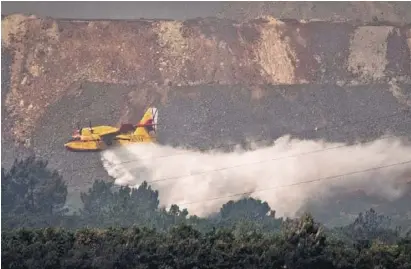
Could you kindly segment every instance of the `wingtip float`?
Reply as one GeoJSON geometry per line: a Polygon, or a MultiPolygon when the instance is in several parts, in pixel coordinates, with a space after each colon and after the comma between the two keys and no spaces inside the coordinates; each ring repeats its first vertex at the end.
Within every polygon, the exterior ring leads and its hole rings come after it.
{"type": "Polygon", "coordinates": [[[111,147],[121,146],[129,144],[140,143],[151,143],[156,142],[156,135],[158,115],[157,108],[151,107],[146,110],[146,111],[139,123],[135,125],[129,123],[123,124],[119,128],[105,125],[101,126],[90,126],[87,128],[79,128],[73,133],[72,138],[66,143],[64,145],[67,150],[77,152],[92,152],[101,151],[111,147]]]}

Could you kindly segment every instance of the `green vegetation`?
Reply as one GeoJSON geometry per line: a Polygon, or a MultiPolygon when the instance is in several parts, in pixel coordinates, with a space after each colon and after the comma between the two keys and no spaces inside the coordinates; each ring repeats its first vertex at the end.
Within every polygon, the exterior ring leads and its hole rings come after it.
{"type": "Polygon", "coordinates": [[[331,229],[319,224],[308,213],[297,219],[279,219],[267,203],[251,198],[246,198],[225,204],[215,216],[204,218],[194,216],[174,205],[168,210],[159,207],[158,193],[145,183],[135,190],[127,187],[114,188],[112,183],[96,181],[87,193],[80,195],[85,208],[78,214],[69,215],[64,207],[68,189],[59,173],[47,169],[47,163],[31,157],[21,161],[16,161],[9,171],[2,169],[2,268],[191,268],[365,268],[411,268],[411,235],[391,228],[390,219],[371,209],[362,214],[350,225],[331,229]]]}

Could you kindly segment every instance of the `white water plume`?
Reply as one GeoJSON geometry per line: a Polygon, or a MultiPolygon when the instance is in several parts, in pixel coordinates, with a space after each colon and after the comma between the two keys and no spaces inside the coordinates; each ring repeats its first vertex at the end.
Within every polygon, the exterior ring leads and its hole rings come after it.
{"type": "Polygon", "coordinates": [[[121,185],[137,186],[145,180],[155,189],[159,190],[160,204],[167,207],[174,203],[188,209],[189,213],[204,216],[217,211],[227,201],[240,199],[242,195],[232,196],[241,193],[252,192],[251,196],[265,201],[282,216],[291,216],[309,199],[318,199],[332,196],[337,190],[362,189],[369,195],[377,195],[391,200],[401,197],[403,189],[397,185],[397,180],[403,180],[411,175],[411,163],[353,174],[355,172],[411,160],[411,146],[405,145],[397,138],[386,138],[362,144],[357,144],[349,146],[339,143],[293,139],[287,136],[277,139],[274,145],[249,151],[238,150],[228,153],[216,151],[202,152],[154,144],[136,144],[125,147],[108,150],[102,153],[103,164],[109,175],[115,178],[115,183],[121,185]],[[315,181],[320,178],[351,174],[345,176],[315,181]],[[306,184],[298,184],[305,181],[314,181],[306,184]]]}

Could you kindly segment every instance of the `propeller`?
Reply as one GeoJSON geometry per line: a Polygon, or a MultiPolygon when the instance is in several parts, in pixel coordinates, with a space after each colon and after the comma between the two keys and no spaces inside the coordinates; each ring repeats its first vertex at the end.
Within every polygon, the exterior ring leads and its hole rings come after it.
{"type": "Polygon", "coordinates": [[[80,134],[81,136],[81,131],[80,124],[81,123],[77,122],[77,129],[75,129],[72,135],[73,139],[75,137],[77,138],[80,134]]]}

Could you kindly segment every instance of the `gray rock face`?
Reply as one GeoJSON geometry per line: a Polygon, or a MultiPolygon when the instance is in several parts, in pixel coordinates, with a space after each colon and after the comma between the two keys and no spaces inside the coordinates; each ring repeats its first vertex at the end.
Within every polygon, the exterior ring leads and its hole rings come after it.
{"type": "MultiPolygon", "coordinates": [[[[396,99],[389,90],[391,86],[386,84],[374,84],[359,86],[348,86],[342,87],[330,84],[310,85],[264,86],[259,88],[261,97],[254,99],[253,94],[257,89],[239,85],[235,86],[210,86],[188,87],[179,91],[173,91],[167,104],[159,106],[162,115],[161,119],[160,138],[165,143],[177,145],[183,143],[198,148],[216,147],[220,144],[225,144],[229,141],[240,143],[250,138],[269,141],[287,134],[306,139],[325,139],[329,141],[350,143],[357,139],[372,139],[387,133],[399,135],[408,133],[411,119],[409,110],[396,99]]],[[[411,84],[397,86],[410,98],[411,84]]]]}

